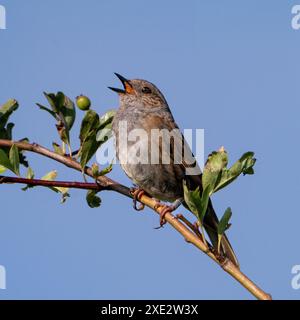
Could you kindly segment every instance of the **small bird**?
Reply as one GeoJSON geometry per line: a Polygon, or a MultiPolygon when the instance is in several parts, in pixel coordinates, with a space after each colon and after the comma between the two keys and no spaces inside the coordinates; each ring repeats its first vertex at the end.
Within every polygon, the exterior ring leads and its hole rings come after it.
{"type": "MultiPolygon", "coordinates": [[[[189,190],[195,190],[198,186],[202,192],[201,174],[200,170],[198,175],[191,175],[187,174],[187,167],[192,163],[197,166],[196,160],[190,161],[186,164],[184,160],[180,164],[174,161],[174,155],[176,148],[176,138],[170,141],[169,155],[170,159],[169,164],[162,161],[163,154],[161,142],[158,139],[159,163],[151,163],[151,149],[153,146],[151,139],[151,131],[164,129],[170,132],[178,127],[173,117],[167,102],[160,90],[153,84],[145,80],[138,79],[128,80],[115,72],[115,74],[123,84],[123,89],[108,87],[119,94],[120,105],[113,120],[112,127],[116,141],[116,153],[121,166],[126,174],[138,188],[134,194],[137,199],[144,192],[158,201],[158,205],[162,201],[172,203],[172,205],[162,205],[164,208],[161,213],[161,226],[165,223],[164,218],[166,212],[175,210],[181,203],[188,209],[184,201],[183,181],[185,181],[189,190]],[[143,135],[139,136],[139,151],[136,150],[137,141],[122,141],[124,133],[120,134],[120,125],[126,123],[127,134],[138,129],[142,130],[147,133],[147,136],[143,135]],[[140,162],[140,157],[144,152],[148,157],[148,163],[140,162]]],[[[215,249],[218,241],[217,229],[218,221],[217,216],[210,201],[204,220],[204,227],[215,249]]],[[[221,249],[223,254],[238,266],[238,261],[230,244],[225,234],[221,242],[221,249]]],[[[186,143],[182,143],[190,152],[190,157],[194,157],[186,143]]],[[[184,141],[183,137],[180,133],[182,141],[184,141]]]]}

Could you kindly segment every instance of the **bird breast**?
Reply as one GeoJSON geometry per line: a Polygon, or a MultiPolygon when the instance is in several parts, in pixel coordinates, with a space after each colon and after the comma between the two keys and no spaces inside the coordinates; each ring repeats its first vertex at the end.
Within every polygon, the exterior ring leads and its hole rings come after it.
{"type": "Polygon", "coordinates": [[[151,163],[151,134],[151,129],[157,129],[155,123],[149,125],[149,121],[145,122],[145,117],[151,117],[150,113],[146,111],[142,113],[139,111],[131,112],[118,110],[113,122],[113,130],[115,134],[116,148],[116,154],[121,166],[129,178],[136,184],[157,199],[169,201],[173,201],[182,196],[182,180],[185,173],[173,164],[151,163]],[[124,123],[126,123],[126,128],[127,132],[121,132],[124,123]]]}

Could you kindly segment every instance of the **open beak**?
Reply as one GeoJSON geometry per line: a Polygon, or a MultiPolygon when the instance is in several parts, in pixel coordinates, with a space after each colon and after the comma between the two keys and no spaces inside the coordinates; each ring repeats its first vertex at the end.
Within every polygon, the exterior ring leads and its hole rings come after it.
{"type": "Polygon", "coordinates": [[[107,87],[110,89],[115,92],[124,94],[127,93],[133,93],[134,90],[132,86],[128,80],[119,74],[117,73],[114,74],[119,78],[119,79],[122,83],[124,89],[122,89],[111,87],[107,87]]]}

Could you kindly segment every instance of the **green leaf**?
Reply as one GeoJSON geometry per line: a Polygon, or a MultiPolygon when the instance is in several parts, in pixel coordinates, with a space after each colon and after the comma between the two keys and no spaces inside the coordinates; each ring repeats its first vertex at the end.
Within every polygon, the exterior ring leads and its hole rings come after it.
{"type": "Polygon", "coordinates": [[[97,131],[99,127],[99,118],[98,114],[94,111],[92,110],[90,110],[86,112],[85,116],[82,121],[81,125],[80,134],[79,139],[80,137],[81,145],[88,137],[88,136],[97,131]]]}
{"type": "Polygon", "coordinates": [[[7,169],[8,168],[3,167],[5,166],[0,165],[0,174],[4,173],[7,169]]]}
{"type": "Polygon", "coordinates": [[[19,151],[16,145],[12,145],[11,149],[10,147],[9,155],[2,149],[0,149],[0,164],[2,167],[1,171],[3,172],[5,171],[4,168],[8,169],[14,173],[19,176],[20,175],[19,168],[20,162],[19,151]]]}
{"type": "Polygon", "coordinates": [[[9,158],[5,152],[4,150],[0,149],[0,165],[14,172],[13,169],[14,171],[13,167],[10,162],[9,158]]]}
{"type": "Polygon", "coordinates": [[[62,109],[64,105],[65,96],[63,92],[57,92],[57,94],[55,96],[55,103],[58,110],[61,111],[61,107],[62,109]]]}
{"type": "Polygon", "coordinates": [[[95,163],[93,163],[91,167],[92,173],[93,178],[97,178],[98,177],[100,172],[99,171],[99,166],[95,163]]]}
{"type": "Polygon", "coordinates": [[[56,153],[60,155],[64,155],[64,153],[60,146],[61,145],[56,144],[58,143],[53,142],[52,145],[55,152],[56,153]]]}
{"type": "Polygon", "coordinates": [[[89,206],[89,207],[94,208],[99,207],[101,204],[101,198],[96,195],[98,191],[92,190],[88,190],[86,197],[86,200],[89,206]]]}
{"type": "Polygon", "coordinates": [[[103,143],[110,139],[113,133],[112,128],[112,122],[116,112],[115,110],[109,110],[102,116],[101,117],[99,121],[99,129],[97,133],[96,140],[102,144],[103,143]]]}
{"type": "Polygon", "coordinates": [[[96,152],[101,143],[97,142],[96,139],[96,133],[99,126],[99,117],[97,113],[92,110],[88,110],[90,111],[87,111],[85,116],[82,122],[80,132],[80,139],[81,143],[80,154],[80,161],[82,168],[84,168],[88,162],[96,152]]]}
{"type": "Polygon", "coordinates": [[[20,176],[19,168],[20,164],[19,151],[16,145],[14,143],[10,149],[9,154],[9,160],[11,164],[12,168],[12,170],[16,175],[20,176]]]}
{"type": "MultiPolygon", "coordinates": [[[[29,167],[26,174],[26,178],[29,179],[34,179],[34,173],[31,167],[29,167]]],[[[26,186],[22,188],[20,188],[24,191],[28,190],[29,188],[33,188],[33,186],[29,185],[26,186]]]]}
{"type": "Polygon", "coordinates": [[[70,150],[70,137],[69,133],[74,123],[76,117],[76,113],[75,106],[71,99],[66,96],[62,92],[58,92],[56,95],[52,93],[48,93],[44,92],[44,94],[50,105],[52,110],[45,107],[43,105],[37,104],[41,109],[46,111],[50,113],[57,121],[56,127],[58,131],[60,137],[62,141],[68,145],[70,150]]]}
{"type": "Polygon", "coordinates": [[[210,154],[205,165],[202,177],[202,181],[203,189],[208,189],[210,194],[211,195],[214,191],[215,187],[220,179],[222,170],[227,166],[228,161],[227,152],[223,149],[225,148],[221,148],[219,151],[215,151],[210,154]]]}
{"type": "Polygon", "coordinates": [[[202,181],[203,189],[208,189],[210,195],[215,192],[223,188],[229,184],[237,178],[241,174],[253,174],[254,172],[253,167],[257,159],[253,158],[254,154],[253,152],[248,152],[243,155],[237,162],[233,164],[231,168],[227,169],[228,157],[226,152],[223,147],[219,151],[215,152],[215,151],[210,154],[206,163],[202,177],[202,181]]]}
{"type": "Polygon", "coordinates": [[[197,188],[193,191],[189,191],[185,181],[183,182],[184,198],[185,202],[191,211],[197,216],[199,216],[200,210],[199,210],[201,206],[201,201],[199,187],[197,188]]]}
{"type": "Polygon", "coordinates": [[[99,172],[99,176],[103,176],[111,172],[113,167],[113,166],[112,162],[109,166],[99,172]]]}
{"type": "Polygon", "coordinates": [[[201,196],[200,192],[199,187],[192,191],[188,190],[186,183],[184,181],[183,185],[184,193],[184,199],[189,208],[198,218],[198,219],[202,225],[207,209],[209,201],[209,190],[207,187],[203,192],[201,196]]]}
{"type": "Polygon", "coordinates": [[[56,98],[55,94],[51,93],[47,93],[45,92],[43,93],[51,107],[54,113],[57,114],[59,113],[59,110],[56,103],[56,98]]]}
{"type": "Polygon", "coordinates": [[[200,226],[203,238],[205,245],[207,245],[205,237],[205,234],[203,224],[204,218],[207,211],[207,209],[209,201],[209,190],[207,187],[203,192],[201,196],[199,187],[192,191],[188,190],[188,188],[185,181],[183,181],[184,197],[185,202],[191,211],[191,212],[195,214],[198,219],[200,226]]]}
{"type": "Polygon", "coordinates": [[[38,103],[35,104],[40,108],[40,109],[45,111],[49,113],[51,115],[56,119],[58,119],[58,118],[55,112],[44,106],[38,103]]]}
{"type": "Polygon", "coordinates": [[[55,170],[49,172],[41,178],[41,180],[54,181],[56,179],[57,175],[57,171],[55,170]]]}
{"type": "Polygon", "coordinates": [[[108,110],[105,114],[100,117],[99,122],[99,128],[105,128],[108,124],[112,123],[114,117],[116,113],[116,110],[112,109],[113,110],[108,110]]]}
{"type": "Polygon", "coordinates": [[[218,224],[217,228],[218,238],[217,248],[217,252],[220,253],[221,245],[221,241],[223,236],[225,232],[230,226],[229,221],[232,215],[232,212],[230,207],[228,207],[222,217],[218,224]]]}
{"type": "Polygon", "coordinates": [[[96,152],[98,148],[100,145],[100,143],[96,141],[96,134],[95,132],[89,136],[88,137],[82,144],[80,154],[81,154],[80,161],[81,167],[84,168],[88,162],[93,156],[96,152]]]}
{"type": "Polygon", "coordinates": [[[255,164],[256,160],[254,157],[254,153],[252,152],[247,152],[235,163],[233,164],[231,168],[222,170],[222,174],[221,177],[216,186],[214,192],[215,192],[223,188],[232,182],[241,174],[253,174],[254,172],[253,167],[255,164]]]}
{"type": "Polygon", "coordinates": [[[107,125],[105,128],[99,129],[96,136],[96,140],[102,144],[111,138],[113,134],[112,125],[112,123],[108,124],[107,125]]]}
{"type": "Polygon", "coordinates": [[[26,174],[26,178],[29,179],[33,179],[34,177],[34,173],[31,167],[29,167],[26,174]]]}
{"type": "Polygon", "coordinates": [[[59,191],[57,192],[61,193],[62,197],[61,199],[61,203],[65,203],[65,202],[70,195],[68,192],[69,190],[69,188],[61,187],[53,187],[54,191],[59,191]]]}
{"type": "Polygon", "coordinates": [[[225,212],[220,221],[217,228],[217,231],[219,235],[223,235],[226,230],[230,227],[229,221],[232,215],[232,212],[230,207],[228,207],[225,212]]]}
{"type": "Polygon", "coordinates": [[[103,176],[111,172],[112,170],[113,165],[112,163],[107,167],[100,171],[99,170],[99,166],[95,163],[91,166],[93,178],[95,178],[95,179],[100,176],[103,176]]]}
{"type": "MultiPolygon", "coordinates": [[[[48,187],[48,188],[57,193],[61,193],[62,196],[61,203],[63,203],[66,201],[67,197],[70,197],[69,192],[68,194],[69,188],[59,187],[48,187]]],[[[51,171],[41,178],[43,180],[53,181],[56,179],[57,175],[57,171],[56,170],[52,170],[54,171],[51,171]]]]}
{"type": "Polygon", "coordinates": [[[76,116],[76,111],[74,102],[71,99],[64,95],[64,93],[60,92],[58,92],[56,96],[56,102],[57,100],[58,107],[63,116],[64,120],[65,123],[69,131],[72,127],[74,123],[76,116]]]}
{"type": "Polygon", "coordinates": [[[1,106],[0,107],[0,128],[4,128],[10,116],[18,107],[19,106],[17,101],[13,99],[11,99],[9,100],[1,106]]]}
{"type": "Polygon", "coordinates": [[[205,166],[207,170],[215,172],[215,171],[219,171],[226,167],[228,163],[228,158],[226,150],[225,151],[224,147],[221,147],[218,151],[214,151],[209,155],[205,166]]]}
{"type": "Polygon", "coordinates": [[[254,152],[246,152],[239,160],[241,163],[242,161],[242,172],[245,176],[247,174],[251,175],[254,174],[254,170],[253,168],[256,162],[256,160],[254,157],[254,152]]]}
{"type": "Polygon", "coordinates": [[[209,188],[205,188],[203,192],[201,198],[200,216],[199,217],[201,223],[203,224],[204,218],[207,211],[207,209],[210,197],[210,190],[209,188]]]}

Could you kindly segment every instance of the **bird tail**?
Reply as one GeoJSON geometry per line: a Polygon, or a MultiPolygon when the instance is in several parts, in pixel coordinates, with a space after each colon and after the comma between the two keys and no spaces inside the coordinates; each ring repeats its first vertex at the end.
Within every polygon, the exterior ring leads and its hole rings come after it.
{"type": "MultiPolygon", "coordinates": [[[[204,227],[211,241],[214,248],[217,248],[218,242],[218,236],[217,229],[219,221],[217,216],[212,205],[211,201],[209,201],[209,203],[206,214],[204,218],[204,227]]],[[[221,242],[221,249],[224,255],[238,267],[239,267],[239,263],[237,258],[229,241],[225,233],[222,237],[221,242]]]]}

